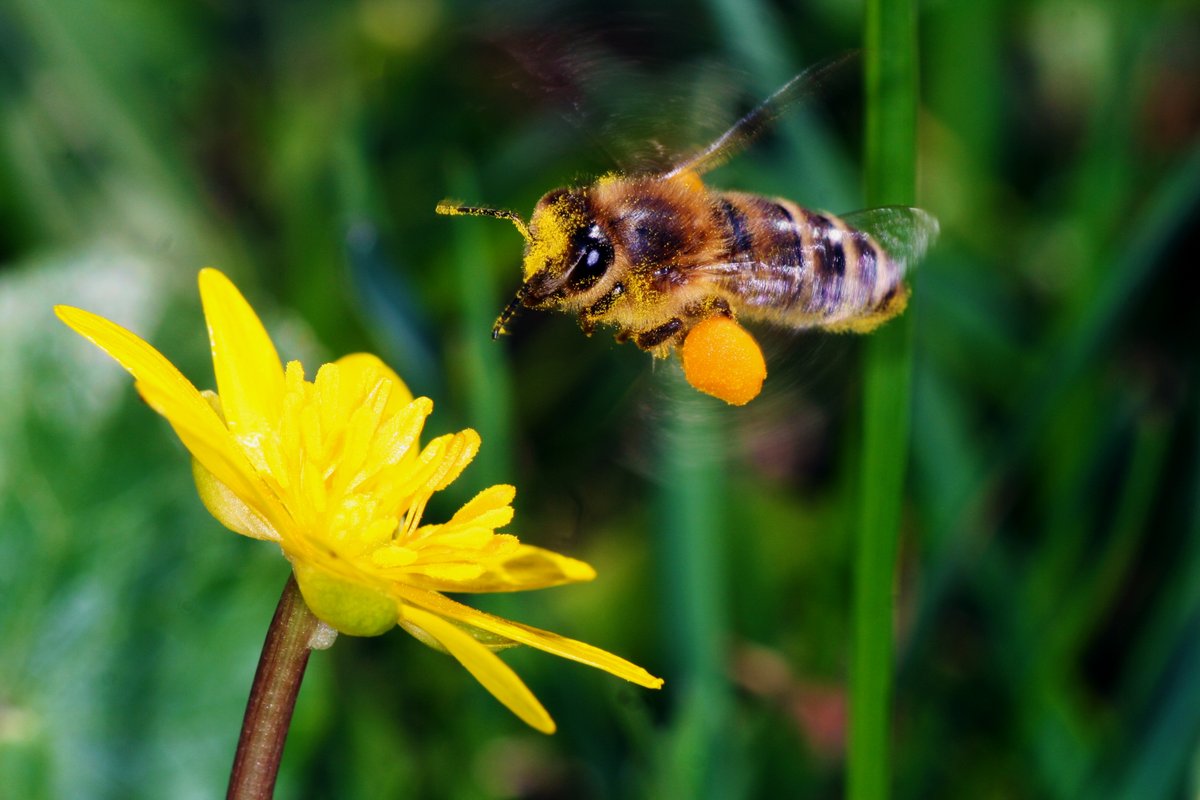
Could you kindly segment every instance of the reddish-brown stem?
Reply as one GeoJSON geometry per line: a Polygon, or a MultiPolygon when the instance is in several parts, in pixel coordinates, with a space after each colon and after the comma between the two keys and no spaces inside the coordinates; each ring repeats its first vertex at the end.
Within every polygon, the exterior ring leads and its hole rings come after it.
{"type": "Polygon", "coordinates": [[[267,800],[272,797],[280,762],[296,699],[311,650],[309,643],[319,623],[305,604],[294,578],[289,576],[268,631],[249,698],[226,797],[232,800],[267,800]]]}

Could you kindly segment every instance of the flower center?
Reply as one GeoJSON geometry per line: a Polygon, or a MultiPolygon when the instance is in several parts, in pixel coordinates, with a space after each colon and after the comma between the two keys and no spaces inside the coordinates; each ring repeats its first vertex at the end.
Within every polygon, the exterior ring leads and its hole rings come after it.
{"type": "Polygon", "coordinates": [[[346,557],[360,556],[391,540],[402,515],[421,512],[414,504],[413,469],[420,460],[416,443],[433,404],[425,397],[404,403],[406,392],[378,369],[344,369],[338,364],[323,364],[312,383],[305,380],[301,363],[292,360],[286,367],[282,414],[276,424],[238,438],[260,475],[276,493],[301,533],[346,557]]]}

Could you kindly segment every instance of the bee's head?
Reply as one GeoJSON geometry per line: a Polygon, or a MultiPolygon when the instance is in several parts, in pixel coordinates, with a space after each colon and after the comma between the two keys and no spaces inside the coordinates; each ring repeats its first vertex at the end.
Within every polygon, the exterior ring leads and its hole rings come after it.
{"type": "Polygon", "coordinates": [[[530,221],[530,238],[526,248],[523,265],[524,280],[521,301],[525,306],[541,308],[557,305],[564,299],[586,292],[596,284],[612,264],[614,253],[610,240],[596,218],[588,189],[557,189],[543,196],[536,205],[530,221]]]}
{"type": "Polygon", "coordinates": [[[614,251],[609,238],[597,221],[587,189],[556,189],[543,196],[538,202],[527,226],[515,212],[442,203],[437,208],[438,213],[494,216],[511,220],[526,240],[523,268],[523,284],[501,314],[493,329],[493,338],[497,338],[521,305],[531,308],[551,308],[562,304],[572,297],[585,293],[597,283],[613,263],[614,251]]]}

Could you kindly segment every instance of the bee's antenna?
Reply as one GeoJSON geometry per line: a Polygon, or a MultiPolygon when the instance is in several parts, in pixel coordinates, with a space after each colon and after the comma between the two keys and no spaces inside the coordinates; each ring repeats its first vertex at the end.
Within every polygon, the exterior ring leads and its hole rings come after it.
{"type": "Polygon", "coordinates": [[[509,321],[517,312],[520,308],[527,293],[527,284],[522,284],[521,287],[505,307],[496,321],[492,330],[492,336],[493,340],[497,340],[502,335],[506,333],[505,327],[509,321]]]}
{"type": "Polygon", "coordinates": [[[531,242],[532,238],[529,230],[525,222],[515,211],[499,209],[458,205],[449,201],[443,201],[436,206],[436,213],[443,215],[465,215],[494,217],[508,220],[512,222],[526,241],[531,242]]]}

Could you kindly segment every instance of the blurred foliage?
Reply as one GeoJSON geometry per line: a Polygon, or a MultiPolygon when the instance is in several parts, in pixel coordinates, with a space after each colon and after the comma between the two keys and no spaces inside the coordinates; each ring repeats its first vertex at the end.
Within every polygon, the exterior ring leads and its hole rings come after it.
{"type": "MultiPolygon", "coordinates": [[[[0,6],[0,507],[0,790],[11,797],[214,797],[223,789],[255,660],[287,567],[270,548],[224,532],[197,503],[182,450],[114,366],[52,320],[53,302],[89,307],[138,330],[203,385],[211,384],[194,278],[205,263],[228,270],[265,315],[285,354],[309,362],[356,349],[377,351],[437,404],[431,433],[474,424],[485,449],[459,487],[463,496],[497,479],[517,483],[520,536],[591,560],[601,573],[595,584],[495,600],[490,607],[621,653],[669,680],[658,694],[534,653],[509,658],[561,725],[554,738],[527,731],[456,666],[404,636],[346,640],[313,657],[282,769],[280,797],[542,798],[840,796],[843,786],[850,563],[860,449],[861,342],[848,337],[772,334],[767,394],[743,410],[722,409],[680,386],[677,366],[578,332],[570,318],[526,314],[500,345],[487,340],[492,319],[519,281],[520,238],[505,224],[433,216],[443,196],[527,210],[546,189],[704,144],[751,103],[800,69],[862,45],[862,9],[853,3],[680,2],[661,5],[374,0],[282,3],[11,0],[0,6]]],[[[1186,797],[1200,791],[1200,421],[1192,270],[1200,199],[1200,13],[1187,1],[988,0],[921,5],[922,107],[918,197],[943,222],[943,239],[922,270],[916,297],[912,459],[897,585],[894,788],[898,797],[1186,797]]],[[[863,101],[855,66],[711,180],[842,212],[858,205],[863,101]]]]}

